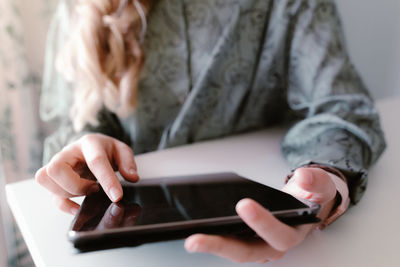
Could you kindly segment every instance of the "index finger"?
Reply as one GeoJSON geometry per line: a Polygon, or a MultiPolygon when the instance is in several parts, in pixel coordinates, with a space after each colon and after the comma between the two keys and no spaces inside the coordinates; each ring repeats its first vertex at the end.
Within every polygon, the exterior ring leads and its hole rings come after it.
{"type": "Polygon", "coordinates": [[[111,201],[115,202],[119,201],[122,197],[123,193],[122,188],[120,182],[111,165],[110,161],[109,156],[103,146],[97,142],[92,142],[88,143],[84,142],[82,144],[82,152],[84,156],[87,165],[98,181],[111,201]]]}

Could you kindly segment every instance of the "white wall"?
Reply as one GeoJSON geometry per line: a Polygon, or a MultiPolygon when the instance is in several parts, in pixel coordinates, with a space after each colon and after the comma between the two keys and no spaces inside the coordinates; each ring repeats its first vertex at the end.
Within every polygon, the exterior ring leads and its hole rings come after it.
{"type": "Polygon", "coordinates": [[[373,96],[377,99],[383,98],[395,95],[400,97],[400,0],[336,0],[344,27],[349,51],[353,62],[361,74],[373,96]]]}

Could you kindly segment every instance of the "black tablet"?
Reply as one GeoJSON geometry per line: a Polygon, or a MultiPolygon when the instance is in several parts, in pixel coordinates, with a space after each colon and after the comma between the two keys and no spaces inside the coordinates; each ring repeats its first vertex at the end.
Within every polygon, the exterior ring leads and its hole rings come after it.
{"type": "Polygon", "coordinates": [[[269,210],[282,222],[293,225],[318,222],[316,215],[319,210],[319,205],[306,200],[300,200],[281,191],[239,176],[233,173],[218,173],[214,174],[145,179],[135,183],[123,183],[123,197],[121,201],[113,204],[102,190],[85,198],[68,234],[69,239],[80,252],[126,246],[136,246],[144,243],[184,238],[195,233],[202,233],[226,235],[232,235],[245,238],[255,236],[254,232],[242,221],[235,211],[235,206],[238,201],[244,198],[250,198],[256,201],[269,210]]]}

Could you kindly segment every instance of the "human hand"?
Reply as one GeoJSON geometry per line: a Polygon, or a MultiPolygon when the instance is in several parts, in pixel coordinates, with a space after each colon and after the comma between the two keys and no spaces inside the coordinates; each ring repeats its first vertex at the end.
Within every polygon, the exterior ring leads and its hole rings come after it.
{"type": "Polygon", "coordinates": [[[53,193],[57,206],[62,210],[68,213],[76,214],[80,206],[69,198],[85,195],[99,190],[98,181],[110,199],[114,202],[119,201],[122,197],[123,192],[119,180],[114,171],[117,169],[126,181],[136,182],[138,179],[137,169],[132,149],[124,143],[106,135],[98,134],[87,134],[78,140],[65,147],[53,157],[51,161],[36,172],[35,178],[37,182],[53,193]]]}
{"type": "MultiPolygon", "coordinates": [[[[309,224],[292,227],[281,222],[273,216],[273,214],[254,201],[250,199],[243,199],[237,203],[236,208],[237,213],[247,225],[255,231],[260,238],[256,240],[246,241],[231,237],[200,234],[196,234],[187,238],[185,242],[185,247],[188,252],[201,252],[210,253],[237,262],[257,262],[262,263],[279,259],[284,256],[288,250],[302,242],[311,231],[319,225],[317,224],[309,224]]],[[[331,178],[332,174],[317,168],[308,168],[304,167],[296,170],[293,176],[282,190],[296,197],[310,200],[321,205],[321,209],[318,216],[322,221],[327,218],[335,202],[336,191],[336,187],[331,178]]]]}

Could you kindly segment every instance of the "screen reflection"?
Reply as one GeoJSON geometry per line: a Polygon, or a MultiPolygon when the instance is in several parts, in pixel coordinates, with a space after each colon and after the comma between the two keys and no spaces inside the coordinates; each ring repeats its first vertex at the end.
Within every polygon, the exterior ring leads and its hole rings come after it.
{"type": "Polygon", "coordinates": [[[73,227],[73,231],[85,231],[100,230],[145,225],[150,225],[210,218],[236,216],[235,206],[238,201],[244,198],[251,198],[272,211],[308,207],[291,196],[274,189],[236,175],[229,174],[216,174],[195,179],[190,179],[186,177],[164,178],[147,180],[132,184],[123,185],[124,196],[120,202],[113,204],[102,190],[87,197],[82,205],[73,227]]]}

